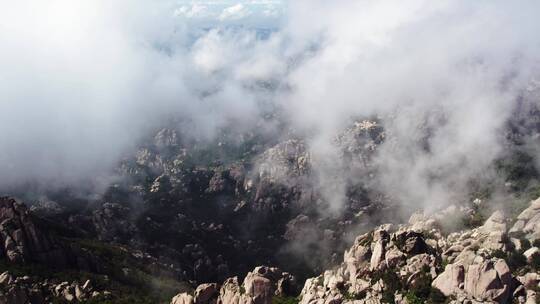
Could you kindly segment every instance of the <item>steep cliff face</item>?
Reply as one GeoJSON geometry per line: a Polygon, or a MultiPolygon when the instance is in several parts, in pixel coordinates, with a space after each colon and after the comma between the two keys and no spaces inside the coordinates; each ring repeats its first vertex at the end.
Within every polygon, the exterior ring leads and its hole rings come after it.
{"type": "Polygon", "coordinates": [[[3,292],[0,292],[0,303],[5,304],[25,304],[29,303],[34,304],[50,303],[51,301],[62,302],[84,302],[92,300],[96,301],[109,298],[110,292],[106,291],[99,292],[92,285],[92,283],[89,279],[82,283],[74,282],[67,282],[55,283],[47,281],[42,281],[33,279],[28,276],[23,276],[19,277],[12,275],[6,271],[0,275],[0,288],[3,292]]]}
{"type": "MultiPolygon", "coordinates": [[[[182,275],[182,279],[200,282],[221,281],[230,276],[243,274],[261,263],[287,267],[301,277],[313,274],[313,270],[336,262],[336,258],[356,232],[379,222],[377,210],[383,207],[372,202],[364,185],[346,181],[347,193],[344,198],[343,209],[338,212],[326,212],[330,203],[325,196],[326,184],[317,179],[321,172],[314,172],[312,158],[306,141],[300,138],[284,139],[278,142],[264,138],[259,134],[223,135],[214,142],[194,142],[176,129],[164,128],[143,142],[137,152],[126,156],[117,169],[120,181],[107,188],[105,194],[73,211],[69,211],[71,202],[60,204],[53,202],[37,203],[32,207],[43,216],[72,227],[87,237],[137,248],[172,264],[182,275]],[[314,256],[306,258],[303,249],[309,247],[314,256]],[[373,214],[369,222],[363,218],[373,214]]],[[[344,164],[351,160],[356,164],[349,169],[366,170],[370,156],[383,139],[383,129],[375,121],[359,121],[336,137],[334,143],[340,152],[336,156],[336,161],[344,164]]]]}
{"type": "Polygon", "coordinates": [[[52,266],[65,267],[68,263],[65,250],[60,245],[54,238],[37,228],[27,207],[23,204],[10,197],[0,197],[0,257],[5,258],[12,263],[36,262],[48,264],[52,266]]]}
{"type": "Polygon", "coordinates": [[[168,298],[172,290],[187,289],[187,284],[179,280],[179,275],[173,267],[160,261],[149,255],[133,249],[101,242],[78,235],[69,228],[36,216],[21,202],[11,197],[0,197],[0,253],[0,267],[2,271],[0,278],[0,303],[13,304],[21,304],[68,303],[92,301],[99,303],[110,301],[125,301],[136,294],[137,303],[151,303],[162,297],[168,298]],[[165,293],[158,296],[152,293],[165,293]]]}

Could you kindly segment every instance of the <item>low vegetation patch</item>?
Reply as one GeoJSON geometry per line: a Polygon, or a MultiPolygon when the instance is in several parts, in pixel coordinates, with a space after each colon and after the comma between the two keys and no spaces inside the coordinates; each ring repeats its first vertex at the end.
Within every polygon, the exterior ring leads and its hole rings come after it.
{"type": "Polygon", "coordinates": [[[299,303],[299,299],[296,297],[290,297],[278,296],[274,296],[272,299],[272,304],[297,304],[299,303]]]}

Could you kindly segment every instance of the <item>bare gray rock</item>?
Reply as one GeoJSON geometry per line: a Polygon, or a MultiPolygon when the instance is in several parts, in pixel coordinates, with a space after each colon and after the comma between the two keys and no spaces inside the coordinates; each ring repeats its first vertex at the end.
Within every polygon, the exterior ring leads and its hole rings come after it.
{"type": "Polygon", "coordinates": [[[194,297],[191,295],[187,293],[182,293],[177,295],[172,299],[170,304],[194,304],[194,297]]]}
{"type": "Polygon", "coordinates": [[[449,296],[458,293],[463,285],[465,278],[465,271],[464,266],[460,265],[448,264],[443,272],[432,282],[432,286],[440,290],[445,296],[449,296]]]}
{"type": "Polygon", "coordinates": [[[526,257],[526,258],[529,263],[532,261],[534,256],[540,254],[540,249],[537,247],[531,247],[522,254],[526,257]]]}
{"type": "Polygon", "coordinates": [[[210,284],[202,284],[197,287],[195,291],[195,300],[194,300],[196,304],[214,304],[216,303],[219,292],[217,285],[218,284],[212,283],[208,283],[210,284]]]}
{"type": "Polygon", "coordinates": [[[104,295],[104,293],[93,289],[89,281],[82,286],[75,282],[63,282],[59,284],[54,284],[46,280],[44,281],[26,276],[22,277],[17,277],[12,275],[5,271],[0,277],[0,304],[11,304],[15,303],[28,304],[44,304],[54,302],[83,302],[92,298],[104,295]]]}
{"type": "Polygon", "coordinates": [[[385,253],[385,245],[383,240],[379,240],[374,246],[372,255],[370,261],[371,268],[372,270],[381,268],[383,264],[381,263],[384,261],[385,253]]]}
{"type": "Polygon", "coordinates": [[[478,300],[485,301],[494,301],[498,303],[506,303],[511,293],[510,279],[511,275],[509,269],[504,260],[499,260],[495,261],[487,261],[480,264],[474,264],[469,266],[465,278],[465,284],[464,289],[466,293],[471,295],[478,300]]]}
{"type": "Polygon", "coordinates": [[[197,287],[193,296],[185,292],[179,294],[174,297],[171,304],[267,304],[271,304],[273,297],[277,295],[284,296],[291,296],[292,292],[296,293],[294,277],[287,273],[282,273],[278,268],[262,266],[258,266],[253,271],[248,273],[242,285],[239,284],[237,277],[229,278],[225,280],[223,284],[219,289],[217,284],[202,284],[197,287]]]}
{"type": "Polygon", "coordinates": [[[21,263],[33,261],[40,262],[59,267],[65,267],[67,263],[65,252],[53,238],[39,229],[34,222],[29,211],[24,204],[20,203],[13,199],[8,197],[0,197],[0,257],[6,257],[8,261],[13,262],[21,263]]]}
{"type": "Polygon", "coordinates": [[[530,206],[517,216],[517,220],[513,226],[508,232],[513,233],[521,232],[525,234],[531,240],[540,238],[540,198],[531,202],[530,206]]]}

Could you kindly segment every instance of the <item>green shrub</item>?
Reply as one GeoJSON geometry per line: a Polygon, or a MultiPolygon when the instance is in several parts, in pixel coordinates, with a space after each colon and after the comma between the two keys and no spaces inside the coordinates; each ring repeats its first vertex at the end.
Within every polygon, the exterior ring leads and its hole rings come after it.
{"type": "Polygon", "coordinates": [[[419,277],[415,279],[414,287],[412,285],[405,294],[405,296],[409,304],[432,303],[432,304],[439,303],[443,303],[448,302],[446,298],[438,289],[431,287],[432,279],[429,271],[429,267],[426,269],[422,269],[422,272],[419,277]]]}
{"type": "Polygon", "coordinates": [[[523,267],[527,265],[527,261],[525,257],[521,252],[514,250],[512,250],[506,253],[501,250],[497,250],[492,252],[492,257],[503,259],[505,260],[512,272],[516,272],[518,269],[523,267]]]}
{"type": "Polygon", "coordinates": [[[540,270],[540,254],[534,254],[532,257],[530,265],[531,265],[531,268],[537,271],[540,270]]]}
{"type": "Polygon", "coordinates": [[[486,219],[486,218],[480,211],[476,211],[470,216],[466,217],[463,219],[463,223],[464,227],[471,229],[478,227],[483,225],[486,219]]]}
{"type": "Polygon", "coordinates": [[[424,300],[420,298],[412,292],[408,292],[405,296],[408,304],[424,304],[425,302],[424,300]]]}
{"type": "Polygon", "coordinates": [[[501,250],[499,249],[500,250],[496,250],[492,252],[492,257],[498,258],[501,259],[505,259],[507,258],[507,254],[501,250]]]}
{"type": "Polygon", "coordinates": [[[85,304],[149,304],[164,303],[168,303],[163,301],[159,301],[158,299],[146,296],[140,295],[128,295],[126,296],[122,296],[111,298],[98,297],[84,301],[85,304]]]}
{"type": "Polygon", "coordinates": [[[355,293],[351,293],[347,291],[344,291],[343,293],[342,291],[343,297],[346,300],[360,300],[365,298],[366,296],[366,291],[359,293],[360,294],[355,293]]]}
{"type": "Polygon", "coordinates": [[[529,240],[525,238],[521,238],[520,240],[521,244],[521,250],[519,251],[523,252],[531,248],[531,244],[529,240]]]}
{"type": "Polygon", "coordinates": [[[443,258],[441,263],[440,270],[441,272],[445,270],[446,267],[449,263],[448,259],[444,258],[443,258]]]}
{"type": "Polygon", "coordinates": [[[395,303],[395,292],[401,290],[403,287],[400,279],[396,273],[393,269],[389,269],[384,271],[376,272],[371,280],[372,284],[375,284],[377,281],[382,280],[384,285],[384,289],[382,293],[382,302],[387,303],[395,303]]]}
{"type": "Polygon", "coordinates": [[[389,290],[385,289],[386,290],[383,290],[382,296],[381,301],[382,299],[382,303],[395,303],[395,294],[393,293],[389,290]]]}
{"type": "Polygon", "coordinates": [[[449,301],[449,299],[439,290],[435,288],[431,288],[430,295],[429,293],[428,303],[434,303],[432,304],[443,303],[448,303],[449,301]]]}
{"type": "Polygon", "coordinates": [[[295,297],[288,297],[278,296],[274,296],[272,299],[272,304],[297,304],[299,303],[299,299],[295,297]]]}
{"type": "Polygon", "coordinates": [[[373,239],[373,232],[369,232],[367,236],[359,241],[359,244],[363,246],[370,245],[372,243],[373,239]]]}
{"type": "Polygon", "coordinates": [[[509,267],[512,271],[516,271],[518,269],[527,265],[527,261],[524,255],[516,251],[513,251],[509,253],[507,259],[506,257],[506,261],[509,267]]]}

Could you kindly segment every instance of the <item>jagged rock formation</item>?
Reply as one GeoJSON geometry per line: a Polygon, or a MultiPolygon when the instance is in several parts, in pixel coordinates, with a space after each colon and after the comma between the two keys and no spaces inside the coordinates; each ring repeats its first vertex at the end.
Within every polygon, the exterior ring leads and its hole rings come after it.
{"type": "Polygon", "coordinates": [[[270,182],[285,182],[285,179],[296,177],[308,174],[310,165],[310,156],[307,150],[305,143],[299,140],[288,140],[273,147],[265,151],[260,158],[257,173],[257,177],[263,180],[267,179],[270,182]]]}
{"type": "Polygon", "coordinates": [[[272,303],[272,299],[276,296],[281,297],[294,295],[296,291],[296,281],[294,277],[288,273],[282,272],[277,268],[263,266],[259,266],[247,274],[242,284],[240,285],[237,277],[229,278],[222,284],[218,291],[217,284],[202,284],[197,287],[193,295],[186,293],[181,293],[177,295],[172,299],[171,304],[261,304],[272,303]]]}
{"type": "Polygon", "coordinates": [[[8,272],[5,272],[0,275],[0,304],[43,304],[52,302],[53,300],[74,303],[84,302],[88,300],[97,298],[106,299],[111,293],[107,291],[97,291],[92,285],[92,283],[89,279],[82,284],[75,282],[62,282],[58,284],[36,280],[28,276],[18,277],[12,275],[8,272]]]}
{"type": "MultiPolygon", "coordinates": [[[[494,212],[480,227],[447,233],[442,230],[444,219],[456,214],[468,214],[463,210],[451,206],[437,215],[431,217],[416,212],[406,225],[385,224],[357,237],[351,248],[344,253],[343,261],[338,267],[328,270],[316,277],[307,279],[298,297],[300,304],[384,303],[536,303],[536,292],[540,282],[539,248],[530,245],[528,240],[508,232],[507,226],[511,220],[499,211],[494,212]]],[[[259,267],[247,275],[241,286],[236,278],[225,280],[218,294],[216,285],[200,285],[197,290],[206,290],[213,300],[199,303],[247,303],[270,304],[277,295],[296,295],[290,291],[281,291],[280,282],[291,282],[280,271],[266,267],[259,267]]],[[[186,293],[177,295],[171,304],[198,303],[200,291],[193,296],[186,293]]],[[[540,200],[536,200],[518,217],[532,227],[530,212],[535,211],[540,200]]],[[[518,222],[514,227],[524,226],[518,222]]],[[[531,234],[530,240],[537,240],[531,234]]]]}
{"type": "MultiPolygon", "coordinates": [[[[335,303],[349,303],[352,298],[356,299],[354,303],[387,303],[416,297],[415,291],[433,287],[447,297],[451,297],[455,303],[464,303],[468,301],[507,303],[513,296],[517,296],[522,289],[517,289],[521,284],[512,274],[505,260],[494,257],[496,252],[510,252],[511,243],[506,234],[505,220],[500,212],[495,212],[482,227],[468,231],[456,232],[445,237],[437,227],[427,230],[417,230],[412,227],[430,227],[437,223],[430,219],[426,221],[417,221],[412,225],[394,227],[389,225],[380,227],[374,231],[358,237],[350,250],[345,253],[343,263],[338,269],[326,272],[319,277],[307,280],[301,295],[301,303],[317,303],[322,299],[326,304],[329,300],[335,303]]],[[[431,291],[431,297],[437,297],[436,291],[431,291]]]]}
{"type": "Polygon", "coordinates": [[[54,266],[61,267],[65,267],[67,263],[65,252],[53,238],[38,229],[32,219],[29,211],[24,204],[18,202],[14,199],[7,197],[0,197],[0,258],[5,257],[9,261],[15,263],[20,263],[32,261],[44,263],[54,266]]]}
{"type": "Polygon", "coordinates": [[[106,241],[114,241],[135,235],[137,229],[133,223],[129,222],[127,217],[130,213],[131,210],[127,207],[116,203],[105,203],[98,209],[94,211],[91,220],[94,227],[97,232],[99,239],[106,241]]]}
{"type": "MultiPolygon", "coordinates": [[[[319,209],[329,208],[321,185],[313,176],[312,159],[306,142],[299,137],[278,142],[270,140],[259,133],[222,135],[217,143],[203,143],[187,139],[179,130],[164,128],[143,143],[137,152],[123,160],[118,169],[122,182],[110,186],[101,199],[91,205],[81,207],[85,211],[69,215],[69,220],[62,224],[72,226],[87,237],[137,248],[172,264],[187,279],[199,282],[220,281],[232,275],[238,275],[263,262],[279,266],[288,265],[290,270],[304,277],[315,267],[319,269],[336,261],[337,253],[344,251],[349,234],[373,223],[381,223],[375,211],[383,205],[371,204],[363,185],[347,182],[349,196],[345,198],[343,214],[326,217],[319,209]],[[309,247],[316,252],[313,259],[304,259],[301,247],[309,247]],[[361,220],[368,216],[372,217],[369,222],[361,220]],[[293,248],[289,244],[299,244],[293,248]]],[[[356,174],[363,174],[370,156],[384,138],[382,126],[373,121],[366,120],[355,123],[334,140],[339,151],[336,161],[347,164],[355,154],[362,153],[361,159],[355,159],[356,174]]],[[[64,220],[61,215],[54,220],[64,220]]]]}
{"type": "Polygon", "coordinates": [[[540,239],[540,198],[531,203],[531,205],[520,214],[518,215],[517,220],[510,230],[509,233],[522,233],[529,239],[540,239]]]}
{"type": "MultiPolygon", "coordinates": [[[[186,285],[177,279],[180,275],[172,264],[166,264],[167,260],[158,260],[147,253],[104,243],[95,240],[82,238],[73,231],[33,215],[25,205],[10,197],[1,197],[0,202],[0,261],[3,273],[0,277],[0,303],[32,304],[85,302],[90,299],[97,301],[110,299],[112,301],[130,296],[125,293],[137,292],[141,288],[156,290],[156,284],[161,285],[158,290],[170,288],[176,291],[186,285]],[[96,288],[90,285],[90,279],[97,280],[96,288]],[[115,294],[109,291],[99,292],[109,288],[103,286],[112,287],[115,294]]],[[[100,222],[112,225],[112,214],[104,208],[104,211],[98,211],[98,215],[108,219],[100,222]]],[[[78,220],[70,216],[70,220],[78,220]]]]}
{"type": "Polygon", "coordinates": [[[277,295],[298,296],[286,288],[292,279],[285,279],[267,267],[264,275],[259,268],[241,281],[242,275],[258,264],[276,265],[302,279],[323,272],[319,277],[306,280],[300,300],[304,303],[387,302],[419,303],[415,299],[447,298],[456,301],[505,301],[511,299],[532,301],[537,280],[534,269],[516,265],[516,255],[532,265],[537,262],[540,244],[529,244],[537,238],[538,203],[534,203],[522,213],[515,224],[501,212],[494,212],[483,226],[456,232],[450,228],[458,217],[475,217],[479,207],[453,207],[436,216],[413,215],[408,225],[386,225],[360,236],[340,261],[342,253],[359,231],[368,231],[385,222],[402,222],[402,212],[391,201],[395,199],[378,192],[376,186],[377,164],[371,161],[381,143],[392,140],[392,134],[386,134],[380,120],[356,121],[333,139],[332,159],[322,157],[297,134],[290,134],[277,140],[260,139],[258,133],[219,137],[216,142],[204,143],[188,139],[175,129],[165,128],[143,143],[138,151],[124,160],[117,171],[121,178],[101,195],[82,203],[80,208],[69,208],[72,198],[62,202],[65,193],[43,198],[45,203],[37,203],[31,208],[49,222],[70,231],[58,242],[47,230],[36,229],[37,241],[45,250],[35,250],[32,231],[31,216],[21,216],[19,210],[10,217],[15,224],[2,226],[2,247],[15,260],[44,263],[48,258],[36,258],[57,249],[63,250],[70,268],[100,273],[120,273],[123,278],[139,271],[130,266],[132,255],[142,265],[145,274],[161,274],[199,286],[191,293],[182,293],[174,299],[179,303],[270,303],[277,295]],[[118,269],[109,263],[100,269],[102,260],[95,258],[104,252],[107,257],[121,255],[124,262],[118,269]],[[334,189],[339,189],[339,208],[331,210],[330,203],[334,189]],[[117,246],[111,252],[103,243],[117,246]],[[80,241],[91,246],[81,247],[80,241]]]}
{"type": "MultiPolygon", "coordinates": [[[[417,296],[414,292],[428,292],[430,302],[437,303],[447,297],[454,303],[508,303],[512,301],[534,303],[536,287],[538,283],[538,273],[529,273],[516,277],[511,271],[506,259],[511,262],[513,267],[524,267],[523,271],[528,271],[526,264],[516,265],[515,259],[522,255],[529,258],[537,253],[534,248],[517,250],[515,245],[525,242],[508,234],[507,227],[509,220],[498,210],[492,214],[481,227],[442,235],[439,223],[446,214],[433,218],[416,215],[412,217],[409,225],[395,227],[388,225],[382,226],[372,232],[359,236],[352,248],[345,253],[343,262],[337,270],[328,271],[319,277],[307,281],[301,294],[301,303],[371,303],[387,303],[393,301],[406,303],[417,296]],[[428,286],[435,288],[429,292],[428,286]]],[[[519,220],[528,221],[529,226],[534,226],[531,214],[537,207],[539,200],[532,202],[530,207],[519,216],[515,227],[523,227],[519,220]]]]}

